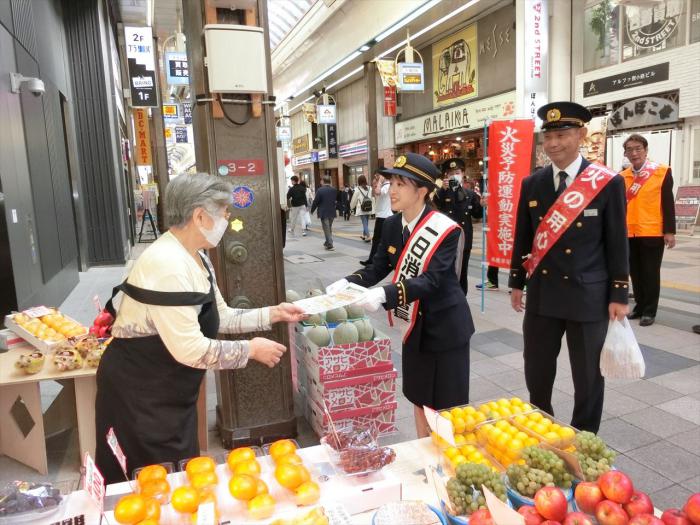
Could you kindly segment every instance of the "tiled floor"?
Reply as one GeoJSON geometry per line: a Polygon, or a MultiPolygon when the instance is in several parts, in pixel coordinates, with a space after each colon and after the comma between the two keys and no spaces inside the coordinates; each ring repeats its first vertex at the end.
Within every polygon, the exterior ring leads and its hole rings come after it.
{"type": "MultiPolygon", "coordinates": [[[[668,262],[661,271],[664,285],[657,323],[647,329],[632,324],[646,361],[647,377],[638,381],[608,381],[600,434],[619,454],[616,465],[631,475],[637,487],[649,493],[657,507],[679,506],[690,493],[700,489],[700,337],[690,332],[690,323],[700,323],[700,264],[697,257],[700,239],[679,238],[678,247],[666,255],[668,262]]],[[[486,292],[484,310],[480,311],[481,295],[472,288],[480,279],[480,233],[478,228],[471,263],[469,301],[477,330],[471,341],[470,397],[473,402],[513,396],[528,397],[523,374],[521,315],[511,310],[503,273],[500,291],[486,292]]],[[[354,219],[349,222],[335,221],[335,252],[325,252],[321,232],[313,232],[304,238],[289,239],[285,251],[286,288],[302,292],[311,287],[326,285],[358,268],[369,251],[369,245],[359,240],[360,224],[354,219]]],[[[104,303],[112,286],[123,277],[124,268],[99,268],[82,275],[80,285],[61,308],[83,322],[89,322],[94,315],[91,297],[97,293],[104,303]]],[[[50,439],[50,478],[74,483],[77,478],[78,459],[74,433],[50,439]]],[[[568,422],[573,408],[573,388],[566,344],[563,340],[553,398],[555,417],[568,422]]],[[[399,393],[397,418],[399,433],[384,440],[388,443],[415,438],[411,404],[399,393]]],[[[399,330],[388,326],[384,311],[371,314],[374,326],[391,337],[393,346],[392,358],[400,375],[401,348],[399,330]]],[[[0,480],[38,477],[25,468],[6,458],[0,458],[0,480]]],[[[215,451],[220,449],[215,427],[216,394],[214,380],[208,381],[210,441],[215,451]]],[[[299,439],[304,446],[318,442],[307,423],[299,418],[299,439]]],[[[54,394],[47,389],[47,399],[54,394]]]]}

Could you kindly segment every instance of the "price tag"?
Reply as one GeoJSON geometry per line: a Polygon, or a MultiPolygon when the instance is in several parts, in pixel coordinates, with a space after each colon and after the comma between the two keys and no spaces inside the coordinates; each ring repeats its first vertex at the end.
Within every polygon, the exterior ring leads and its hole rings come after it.
{"type": "Polygon", "coordinates": [[[200,505],[197,511],[197,525],[217,525],[215,509],[214,502],[208,502],[200,505]]]}
{"type": "Polygon", "coordinates": [[[119,464],[122,470],[127,481],[129,480],[126,470],[127,466],[127,462],[126,457],[121,448],[118,441],[115,433],[113,427],[110,427],[107,434],[106,438],[108,444],[119,464]]]}
{"type": "Polygon", "coordinates": [[[98,295],[95,295],[93,298],[93,303],[95,306],[99,314],[102,310],[101,302],[98,295]]]}
{"type": "Polygon", "coordinates": [[[97,468],[89,453],[86,453],[84,457],[84,462],[85,474],[83,486],[84,489],[97,505],[101,514],[104,509],[105,485],[104,478],[97,468]]]}
{"type": "Polygon", "coordinates": [[[53,311],[45,306],[38,306],[23,311],[24,314],[31,318],[38,318],[53,313],[53,311]]]}
{"type": "Polygon", "coordinates": [[[448,510],[453,514],[455,513],[448,495],[445,482],[438,473],[434,466],[430,465],[425,467],[426,477],[430,486],[432,485],[440,502],[444,503],[448,510]]]}
{"type": "Polygon", "coordinates": [[[525,520],[523,516],[511,508],[492,493],[486,486],[482,485],[482,491],[486,500],[486,504],[493,520],[496,525],[525,525],[525,520]]]}
{"type": "Polygon", "coordinates": [[[553,452],[562,459],[569,469],[572,475],[581,480],[585,480],[585,476],[582,470],[580,463],[575,455],[556,448],[544,442],[540,443],[540,447],[553,452]]]}
{"type": "Polygon", "coordinates": [[[424,411],[428,424],[432,431],[451,445],[456,446],[454,438],[454,430],[451,421],[443,417],[436,411],[424,405],[424,411]]]}

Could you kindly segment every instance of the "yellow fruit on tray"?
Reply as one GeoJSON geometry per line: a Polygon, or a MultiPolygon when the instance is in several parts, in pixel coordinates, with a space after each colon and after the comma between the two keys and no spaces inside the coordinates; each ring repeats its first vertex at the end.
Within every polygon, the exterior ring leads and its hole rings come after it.
{"type": "Polygon", "coordinates": [[[194,488],[190,486],[182,486],[175,489],[172,494],[171,500],[171,504],[174,510],[181,513],[191,513],[197,511],[200,501],[199,492],[194,488]]]}
{"type": "Polygon", "coordinates": [[[274,475],[277,482],[283,487],[291,490],[295,489],[307,480],[308,472],[302,465],[283,464],[276,467],[274,475]]]}
{"type": "Polygon", "coordinates": [[[248,502],[248,510],[251,518],[255,520],[260,520],[268,518],[274,513],[275,507],[275,500],[268,494],[263,494],[256,496],[248,502]]]}
{"type": "Polygon", "coordinates": [[[234,466],[233,473],[236,474],[246,474],[257,477],[260,473],[261,469],[260,465],[257,460],[254,459],[250,460],[245,460],[238,463],[234,466]]]}
{"type": "Polygon", "coordinates": [[[161,465],[150,465],[141,469],[138,474],[137,479],[140,486],[142,486],[149,481],[162,479],[164,481],[167,477],[167,471],[165,467],[161,465]]]}
{"type": "Polygon", "coordinates": [[[273,442],[269,449],[269,453],[272,458],[276,462],[278,458],[288,454],[296,452],[297,448],[293,441],[287,439],[283,439],[273,442]]]}
{"type": "Polygon", "coordinates": [[[246,460],[253,460],[256,458],[255,453],[253,449],[249,447],[241,447],[231,450],[227,457],[227,463],[232,472],[236,464],[246,460]]]}
{"type": "Polygon", "coordinates": [[[297,505],[302,506],[306,506],[314,504],[320,499],[320,489],[318,484],[312,481],[308,481],[301,484],[295,491],[295,500],[297,505]]]}
{"type": "Polygon", "coordinates": [[[187,463],[185,469],[187,476],[191,479],[193,475],[198,473],[210,471],[215,471],[216,465],[213,459],[209,457],[205,456],[201,456],[190,459],[187,463]]]}
{"type": "Polygon", "coordinates": [[[256,489],[256,495],[266,494],[269,493],[269,489],[267,485],[264,481],[260,479],[256,479],[256,484],[257,482],[256,489]]]}
{"type": "Polygon", "coordinates": [[[193,488],[197,489],[201,489],[217,485],[218,481],[218,477],[215,471],[207,471],[203,472],[199,472],[195,474],[190,478],[190,482],[193,488]]]}
{"type": "Polygon", "coordinates": [[[166,479],[152,479],[142,484],[139,482],[140,490],[140,494],[149,498],[154,498],[163,503],[167,503],[170,492],[170,485],[166,479]]]}
{"type": "Polygon", "coordinates": [[[303,464],[303,460],[297,453],[291,453],[286,455],[282,456],[277,459],[277,465],[284,464],[294,464],[301,465],[303,464]]]}
{"type": "Polygon", "coordinates": [[[134,525],[146,518],[147,506],[147,498],[139,494],[129,494],[120,498],[115,507],[114,512],[114,516],[116,521],[121,524],[134,525]]]}
{"type": "MultiPolygon", "coordinates": [[[[146,502],[146,520],[152,520],[156,522],[160,519],[161,511],[161,502],[154,498],[148,498],[146,502]]],[[[142,520],[139,525],[143,524],[142,520]]]]}
{"type": "Polygon", "coordinates": [[[258,481],[255,477],[245,474],[231,476],[229,483],[229,492],[234,498],[243,501],[249,501],[258,495],[258,481]]]}

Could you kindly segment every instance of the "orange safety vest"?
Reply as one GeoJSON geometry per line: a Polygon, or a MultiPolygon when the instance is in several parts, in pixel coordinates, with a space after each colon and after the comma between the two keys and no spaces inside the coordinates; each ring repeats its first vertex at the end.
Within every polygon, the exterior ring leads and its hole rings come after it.
{"type": "MultiPolygon", "coordinates": [[[[627,202],[627,221],[628,237],[656,237],[663,236],[663,219],[661,205],[661,187],[669,166],[659,165],[634,198],[627,202]]],[[[631,166],[620,173],[624,178],[627,191],[634,182],[634,174],[631,166]]]]}

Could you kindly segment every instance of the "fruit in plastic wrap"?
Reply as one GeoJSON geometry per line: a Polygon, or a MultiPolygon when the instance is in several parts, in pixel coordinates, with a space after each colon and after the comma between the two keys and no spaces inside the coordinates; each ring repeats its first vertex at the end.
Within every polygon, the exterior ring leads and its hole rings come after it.
{"type": "Polygon", "coordinates": [[[336,434],[332,433],[326,434],[321,440],[338,454],[334,465],[348,474],[354,474],[377,471],[393,462],[396,456],[394,450],[389,447],[379,447],[369,430],[363,429],[339,429],[336,434]]]}
{"type": "Polygon", "coordinates": [[[298,515],[293,518],[277,519],[271,522],[270,525],[329,525],[329,520],[324,511],[323,507],[317,507],[306,513],[298,515]]]}
{"type": "Polygon", "coordinates": [[[54,356],[54,365],[61,371],[70,371],[78,369],[82,367],[83,361],[78,351],[73,349],[68,350],[59,350],[54,356]]]}
{"type": "Polygon", "coordinates": [[[21,513],[39,512],[58,507],[62,500],[62,497],[59,490],[55,488],[49,483],[38,483],[18,481],[13,481],[6,484],[0,491],[0,517],[9,517],[18,515],[21,513]]]}
{"type": "Polygon", "coordinates": [[[73,342],[73,348],[78,351],[83,359],[84,359],[92,352],[96,350],[104,350],[104,344],[95,336],[91,334],[78,338],[73,342]]]}
{"type": "Polygon", "coordinates": [[[15,367],[21,370],[26,374],[29,375],[37,373],[42,370],[45,361],[45,357],[43,353],[37,351],[25,354],[22,354],[15,363],[15,367]]]}
{"type": "Polygon", "coordinates": [[[88,367],[94,368],[98,367],[102,356],[105,350],[104,348],[97,348],[99,349],[92,350],[87,354],[86,359],[86,363],[88,367]]]}
{"type": "Polygon", "coordinates": [[[457,515],[469,515],[480,509],[486,508],[486,501],[480,489],[483,484],[500,499],[506,502],[506,487],[499,472],[495,472],[486,465],[470,463],[464,463],[457,466],[455,477],[450,478],[446,487],[450,502],[457,515]]]}

